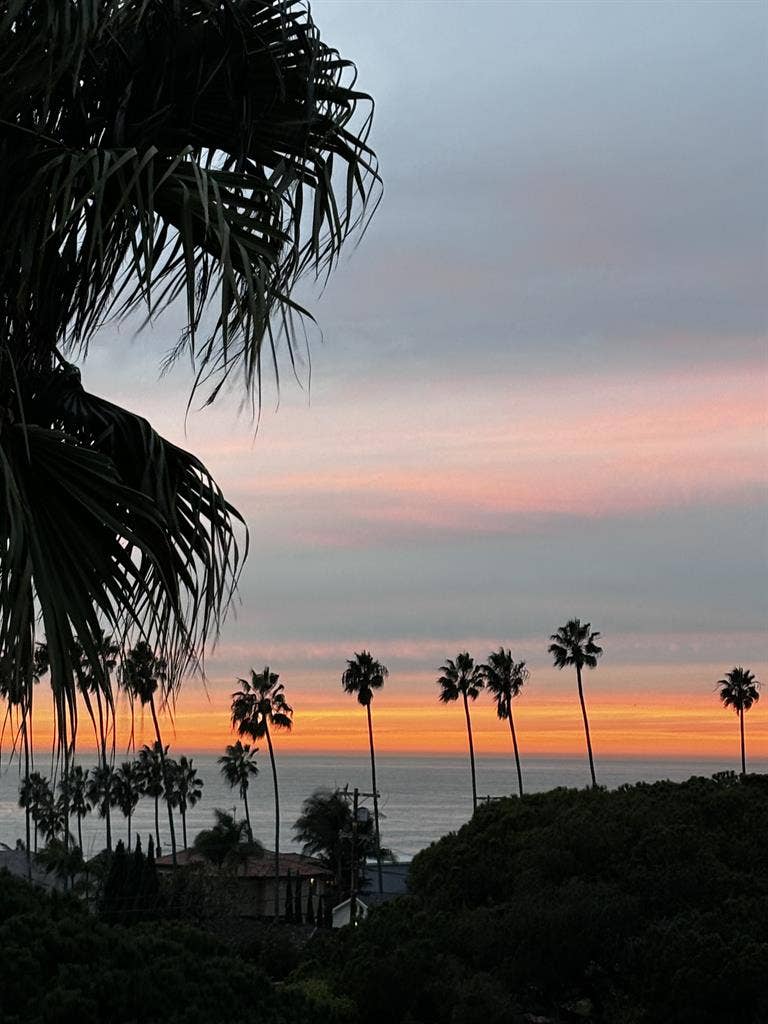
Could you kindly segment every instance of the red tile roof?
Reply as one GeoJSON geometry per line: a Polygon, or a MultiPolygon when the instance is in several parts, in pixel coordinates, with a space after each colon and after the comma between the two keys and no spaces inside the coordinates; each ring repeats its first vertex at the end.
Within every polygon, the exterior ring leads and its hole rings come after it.
{"type": "MultiPolygon", "coordinates": [[[[288,873],[294,876],[328,878],[332,877],[332,873],[316,860],[296,853],[280,853],[279,858],[280,877],[287,877],[288,873]]],[[[241,877],[270,879],[274,877],[274,852],[265,850],[263,857],[250,856],[236,868],[235,874],[241,877]]],[[[177,851],[177,866],[208,863],[197,851],[189,849],[177,851]]],[[[156,859],[157,866],[162,869],[173,868],[172,855],[167,855],[156,859]]]]}

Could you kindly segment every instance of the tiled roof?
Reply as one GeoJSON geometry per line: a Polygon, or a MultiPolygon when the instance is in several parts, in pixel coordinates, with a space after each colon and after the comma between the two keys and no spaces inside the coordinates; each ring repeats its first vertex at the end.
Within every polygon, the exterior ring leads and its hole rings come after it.
{"type": "MultiPolygon", "coordinates": [[[[330,878],[333,874],[315,860],[296,853],[280,853],[279,858],[280,877],[287,877],[289,872],[293,876],[330,878]]],[[[242,863],[238,865],[235,874],[241,877],[254,878],[274,878],[274,853],[266,850],[261,857],[250,856],[242,863]]],[[[195,849],[177,851],[177,865],[182,866],[192,864],[206,864],[205,860],[195,849]]],[[[161,868],[173,868],[172,855],[166,855],[157,859],[157,866],[161,868]]]]}

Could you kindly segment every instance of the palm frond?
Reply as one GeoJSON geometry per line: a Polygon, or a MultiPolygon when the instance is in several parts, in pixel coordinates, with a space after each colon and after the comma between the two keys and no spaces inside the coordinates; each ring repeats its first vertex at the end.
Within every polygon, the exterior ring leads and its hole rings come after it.
{"type": "Polygon", "coordinates": [[[376,159],[367,142],[372,117],[356,114],[362,103],[372,112],[370,97],[355,88],[355,67],[322,41],[305,5],[294,0],[192,0],[181,5],[171,0],[66,0],[62,5],[4,3],[0,20],[0,222],[5,232],[0,264],[0,324],[20,354],[34,347],[45,353],[66,335],[69,345],[87,349],[94,328],[113,311],[123,315],[141,305],[154,317],[179,296],[185,297],[188,323],[177,352],[187,349],[214,397],[224,380],[239,368],[249,391],[260,389],[264,341],[276,366],[277,334],[282,330],[293,353],[293,314],[304,315],[289,294],[304,271],[328,274],[350,232],[363,226],[381,191],[376,159]],[[198,336],[203,312],[216,302],[215,326],[206,338],[198,336]]]}

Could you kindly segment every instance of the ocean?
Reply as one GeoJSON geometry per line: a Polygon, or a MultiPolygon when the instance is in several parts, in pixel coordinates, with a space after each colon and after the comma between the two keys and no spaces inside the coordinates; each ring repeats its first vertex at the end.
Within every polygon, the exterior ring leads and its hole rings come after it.
{"type": "MultiPolygon", "coordinates": [[[[380,755],[376,760],[380,800],[382,844],[390,848],[400,860],[406,860],[445,834],[462,826],[472,814],[471,787],[468,758],[453,757],[380,755]]],[[[368,757],[339,755],[277,755],[281,810],[281,848],[285,851],[299,851],[293,840],[293,825],[300,813],[302,801],[317,788],[356,787],[370,791],[370,763],[368,757]]],[[[599,759],[596,764],[598,782],[611,788],[627,783],[668,779],[676,781],[738,767],[736,761],[712,760],[677,760],[599,759]]],[[[214,808],[243,811],[237,793],[222,781],[214,754],[191,755],[205,785],[201,802],[187,813],[187,827],[190,843],[195,834],[212,823],[214,808]]],[[[590,782],[586,758],[527,757],[523,763],[524,783],[527,792],[544,791],[558,786],[583,787],[590,782]]],[[[274,819],[272,780],[268,760],[262,758],[260,772],[249,788],[249,804],[255,836],[269,849],[273,847],[274,819]]],[[[12,846],[24,833],[24,813],[17,805],[19,778],[17,761],[0,773],[0,841],[12,846]]],[[[478,795],[482,798],[504,796],[516,791],[515,767],[512,757],[482,757],[477,764],[478,795]]],[[[93,813],[84,820],[83,837],[86,856],[96,852],[105,844],[103,822],[93,813]]],[[[143,798],[133,818],[133,833],[141,833],[144,843],[154,828],[154,801],[143,798]]],[[[115,810],[112,817],[114,840],[126,837],[126,820],[115,810]]],[[[167,810],[161,806],[160,829],[164,852],[169,852],[167,810]]],[[[768,760],[752,760],[748,766],[751,771],[768,772],[768,760]]],[[[36,768],[45,774],[51,759],[38,758],[36,768]]],[[[180,822],[176,834],[181,843],[180,822]]]]}

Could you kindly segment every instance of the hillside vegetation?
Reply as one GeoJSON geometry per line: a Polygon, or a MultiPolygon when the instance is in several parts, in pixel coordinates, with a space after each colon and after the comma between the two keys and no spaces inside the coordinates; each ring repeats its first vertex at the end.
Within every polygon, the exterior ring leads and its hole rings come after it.
{"type": "Polygon", "coordinates": [[[320,978],[355,1001],[360,1024],[506,1024],[517,1021],[590,1021],[613,1024],[764,1024],[768,1011],[768,776],[748,776],[744,783],[729,773],[706,779],[625,786],[617,791],[561,789],[481,806],[469,824],[417,855],[412,868],[412,895],[381,908],[366,923],[322,942],[299,973],[320,978]]]}
{"type": "Polygon", "coordinates": [[[106,897],[101,919],[73,896],[47,895],[0,872],[0,1024],[161,1024],[213,1024],[243,1020],[266,1024],[766,1024],[768,1010],[768,776],[723,776],[623,787],[617,791],[561,789],[481,806],[469,824],[419,854],[412,865],[412,893],[380,908],[356,928],[318,933],[303,949],[289,942],[286,928],[267,924],[256,943],[234,924],[226,942],[177,920],[140,921],[129,927],[112,922],[106,897]]]}

